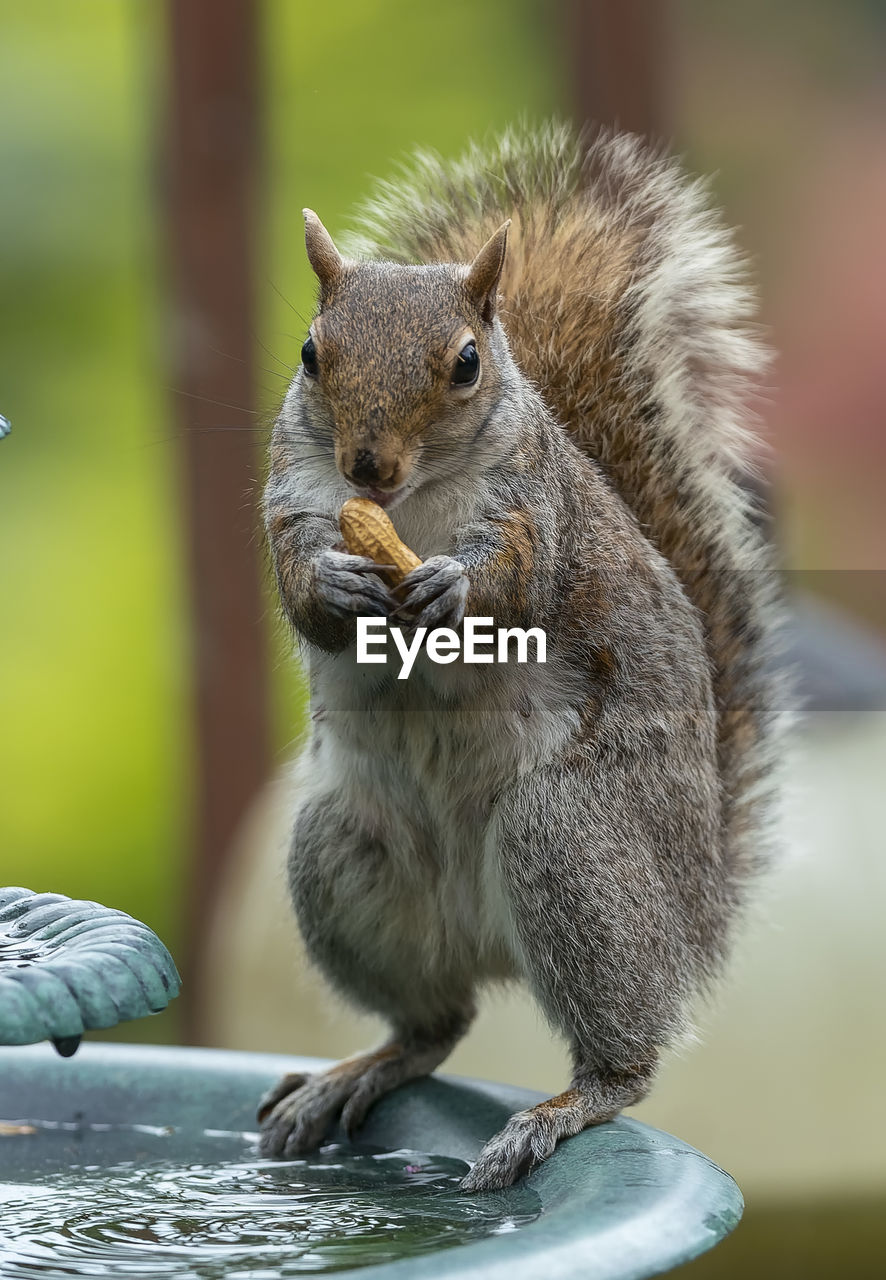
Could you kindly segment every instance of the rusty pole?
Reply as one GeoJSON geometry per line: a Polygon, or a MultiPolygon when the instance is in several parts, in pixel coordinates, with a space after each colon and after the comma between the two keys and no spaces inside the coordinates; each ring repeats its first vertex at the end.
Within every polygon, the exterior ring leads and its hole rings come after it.
{"type": "Polygon", "coordinates": [[[572,108],[575,118],[582,124],[618,125],[621,129],[640,133],[654,141],[668,141],[672,127],[669,89],[671,70],[670,17],[668,0],[565,0],[564,16],[567,56],[571,64],[572,108]]]}
{"type": "Polygon", "coordinates": [[[166,226],[172,300],[169,333],[175,413],[179,430],[183,526],[186,543],[192,639],[192,669],[196,762],[193,851],[185,922],[185,1036],[192,1041],[200,1039],[200,955],[222,868],[238,823],[267,775],[269,765],[268,682],[261,588],[261,541],[255,505],[256,480],[260,467],[256,452],[253,255],[255,241],[258,135],[257,9],[253,0],[167,0],[169,96],[165,138],[166,226]]]}

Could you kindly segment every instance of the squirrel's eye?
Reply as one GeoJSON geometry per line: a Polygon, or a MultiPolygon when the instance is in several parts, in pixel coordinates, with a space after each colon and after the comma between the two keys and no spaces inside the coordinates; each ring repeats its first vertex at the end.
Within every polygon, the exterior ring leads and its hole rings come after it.
{"type": "Polygon", "coordinates": [[[318,369],[315,345],[312,338],[308,337],[301,350],[301,360],[306,374],[311,377],[316,377],[318,373],[318,369]]]}
{"type": "Polygon", "coordinates": [[[452,384],[458,386],[465,386],[474,383],[479,375],[480,363],[479,355],[474,342],[468,342],[460,352],[453,370],[451,380],[452,384]]]}

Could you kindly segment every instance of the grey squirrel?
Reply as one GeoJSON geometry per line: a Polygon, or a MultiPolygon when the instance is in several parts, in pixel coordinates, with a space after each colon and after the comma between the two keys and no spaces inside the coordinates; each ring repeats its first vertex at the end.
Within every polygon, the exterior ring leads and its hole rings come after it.
{"type": "Polygon", "coordinates": [[[589,140],[560,124],[513,132],[450,163],[425,153],[367,203],[349,257],[342,257],[317,217],[306,210],[306,250],[319,282],[319,305],[273,433],[264,511],[280,598],[310,667],[311,727],[300,758],[288,883],[307,952],[344,997],[389,1021],[388,1041],[319,1075],[288,1075],[261,1100],[262,1152],[288,1158],[316,1146],[336,1119],[351,1133],[382,1094],[438,1067],[470,1024],[478,986],[515,979],[525,982],[572,1052],[573,1076],[568,1091],[514,1117],[484,1147],[463,1184],[473,1190],[505,1187],[552,1152],[558,1140],[610,1119],[648,1093],[661,1052],[685,1031],[690,1002],[718,974],[750,882],[764,864],[781,698],[769,661],[777,611],[768,554],[737,476],[746,450],[744,382],[764,365],[742,263],[701,186],[635,137],[604,132],[589,140]],[[498,626],[544,627],[549,643],[545,666],[416,663],[409,679],[354,661],[357,615],[458,629],[464,615],[492,617],[498,626]],[[401,539],[424,559],[396,591],[381,581],[375,561],[342,551],[336,513],[356,493],[385,505],[401,539]]]}

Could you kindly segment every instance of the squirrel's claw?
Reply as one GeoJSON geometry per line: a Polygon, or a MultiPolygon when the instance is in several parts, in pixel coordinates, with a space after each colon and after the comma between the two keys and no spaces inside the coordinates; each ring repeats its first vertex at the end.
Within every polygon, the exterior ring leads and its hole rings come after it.
{"type": "Polygon", "coordinates": [[[470,584],[464,565],[452,557],[441,555],[431,557],[407,575],[397,589],[397,595],[401,602],[394,611],[394,616],[407,619],[412,626],[457,626],[463,618],[465,605],[470,584]]]}
{"type": "Polygon", "coordinates": [[[366,557],[329,550],[319,553],[314,562],[315,585],[318,595],[330,612],[340,617],[361,615],[387,617],[396,605],[396,601],[377,574],[383,567],[366,557]]]}
{"type": "Polygon", "coordinates": [[[267,1091],[261,1098],[257,1107],[256,1118],[259,1124],[263,1124],[278,1103],[303,1086],[309,1078],[308,1073],[288,1073],[272,1088],[267,1091]]]}
{"type": "Polygon", "coordinates": [[[470,1192],[499,1190],[509,1186],[553,1152],[557,1138],[540,1114],[530,1110],[514,1114],[503,1129],[486,1143],[468,1174],[461,1180],[460,1189],[470,1192]]]}
{"type": "Polygon", "coordinates": [[[576,1135],[586,1128],[613,1119],[623,1108],[639,1101],[648,1091],[657,1061],[655,1050],[644,1061],[626,1069],[589,1069],[573,1081],[572,1087],[561,1094],[512,1115],[500,1132],[487,1141],[470,1171],[461,1182],[461,1189],[471,1192],[497,1190],[509,1186],[551,1155],[559,1141],[576,1135]]]}
{"type": "Polygon", "coordinates": [[[357,1056],[319,1074],[288,1075],[262,1099],[259,1109],[261,1128],[259,1151],[265,1157],[291,1159],[317,1148],[338,1119],[347,1137],[359,1128],[373,1103],[404,1081],[426,1074],[442,1060],[451,1045],[445,1041],[438,1044],[388,1045],[377,1051],[357,1056]]]}

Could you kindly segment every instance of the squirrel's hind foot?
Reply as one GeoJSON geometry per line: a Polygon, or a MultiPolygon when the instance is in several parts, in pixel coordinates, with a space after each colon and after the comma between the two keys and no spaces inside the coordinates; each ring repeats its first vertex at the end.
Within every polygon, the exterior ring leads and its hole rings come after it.
{"type": "Polygon", "coordinates": [[[286,1073],[274,1087],[270,1089],[261,1097],[256,1113],[256,1118],[260,1125],[264,1125],[266,1119],[281,1101],[303,1087],[312,1076],[308,1073],[286,1073]]]}
{"type": "Polygon", "coordinates": [[[653,1071],[641,1069],[609,1074],[598,1073],[585,1077],[568,1090],[529,1109],[514,1114],[502,1130],[485,1144],[472,1168],[459,1185],[463,1191],[473,1192],[500,1190],[511,1185],[551,1155],[560,1140],[574,1136],[585,1129],[612,1119],[625,1107],[636,1103],[647,1093],[653,1071]]]}
{"type": "Polygon", "coordinates": [[[261,1155],[272,1158],[293,1159],[317,1148],[337,1119],[349,1139],[360,1126],[373,1103],[402,1083],[431,1073],[449,1052],[452,1042],[448,1040],[441,1043],[388,1043],[378,1050],[347,1059],[321,1073],[287,1075],[262,1098],[257,1112],[261,1128],[259,1148],[261,1155]]]}

